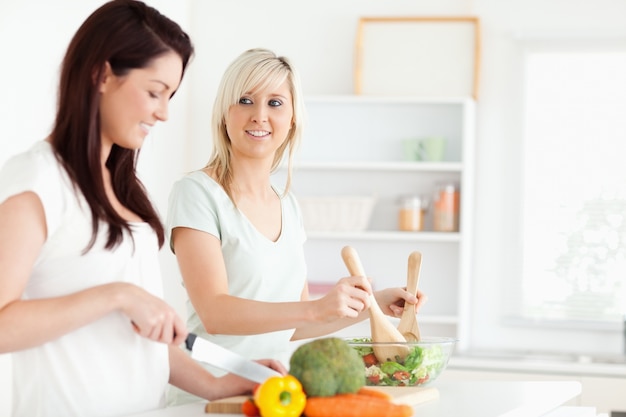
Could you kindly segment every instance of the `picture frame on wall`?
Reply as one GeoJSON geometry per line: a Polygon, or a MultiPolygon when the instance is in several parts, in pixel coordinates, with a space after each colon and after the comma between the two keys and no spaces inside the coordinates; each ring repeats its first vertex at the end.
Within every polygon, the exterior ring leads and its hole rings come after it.
{"type": "Polygon", "coordinates": [[[480,20],[474,16],[442,17],[406,17],[360,17],[358,24],[356,40],[354,84],[355,94],[384,95],[403,95],[433,97],[451,97],[470,96],[478,100],[480,68],[480,20]]]}

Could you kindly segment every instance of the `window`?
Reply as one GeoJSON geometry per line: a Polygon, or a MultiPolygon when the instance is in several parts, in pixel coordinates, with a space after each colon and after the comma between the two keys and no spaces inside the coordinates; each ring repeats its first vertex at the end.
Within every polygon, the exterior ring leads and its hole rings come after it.
{"type": "Polygon", "coordinates": [[[548,323],[575,328],[596,328],[621,322],[626,311],[626,48],[552,46],[548,48],[527,49],[524,61],[524,109],[522,218],[522,280],[516,315],[518,320],[544,325],[548,323]]]}

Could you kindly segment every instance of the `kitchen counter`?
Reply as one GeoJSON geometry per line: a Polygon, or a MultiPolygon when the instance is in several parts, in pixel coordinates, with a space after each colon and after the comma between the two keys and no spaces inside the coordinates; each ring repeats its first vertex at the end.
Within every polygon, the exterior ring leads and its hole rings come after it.
{"type": "Polygon", "coordinates": [[[547,416],[564,404],[581,394],[581,383],[573,381],[529,381],[525,382],[501,381],[468,381],[466,382],[442,382],[437,385],[440,393],[440,399],[417,406],[415,416],[424,417],[443,417],[452,416],[475,417],[534,417],[547,416]]]}
{"type": "MultiPolygon", "coordinates": [[[[580,383],[573,381],[547,381],[533,382],[471,381],[469,382],[443,382],[434,385],[439,391],[439,398],[419,405],[415,407],[415,417],[450,417],[454,416],[473,417],[550,417],[551,413],[557,412],[560,406],[577,397],[582,392],[580,383]]],[[[204,409],[204,402],[200,402],[141,414],[137,414],[129,417],[171,417],[236,416],[229,414],[205,414],[204,409]]]]}

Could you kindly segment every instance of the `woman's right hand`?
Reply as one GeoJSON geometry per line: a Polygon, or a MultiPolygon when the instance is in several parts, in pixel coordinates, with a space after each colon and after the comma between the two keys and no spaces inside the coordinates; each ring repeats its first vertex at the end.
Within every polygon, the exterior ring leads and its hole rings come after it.
{"type": "Polygon", "coordinates": [[[372,293],[372,288],[370,282],[366,277],[356,276],[341,278],[332,289],[325,295],[321,298],[317,300],[320,306],[319,310],[321,317],[320,321],[327,322],[333,321],[340,318],[356,318],[360,313],[369,308],[370,304],[370,296],[372,293]]]}
{"type": "Polygon", "coordinates": [[[184,322],[177,313],[174,308],[162,299],[151,294],[138,286],[130,284],[124,284],[124,288],[121,289],[122,311],[130,320],[135,331],[140,335],[151,340],[167,344],[180,345],[185,341],[188,333],[184,322]]]}

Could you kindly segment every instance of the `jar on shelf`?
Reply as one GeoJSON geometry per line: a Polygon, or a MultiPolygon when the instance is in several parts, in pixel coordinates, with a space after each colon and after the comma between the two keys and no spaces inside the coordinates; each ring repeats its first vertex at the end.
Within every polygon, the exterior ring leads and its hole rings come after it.
{"type": "Polygon", "coordinates": [[[442,183],[437,185],[433,201],[433,230],[441,232],[455,232],[459,231],[460,193],[458,185],[454,183],[442,183]]]}
{"type": "Polygon", "coordinates": [[[424,221],[427,208],[427,201],[424,197],[418,196],[405,196],[400,198],[400,204],[398,214],[398,228],[402,231],[420,231],[424,230],[424,221]]]}

